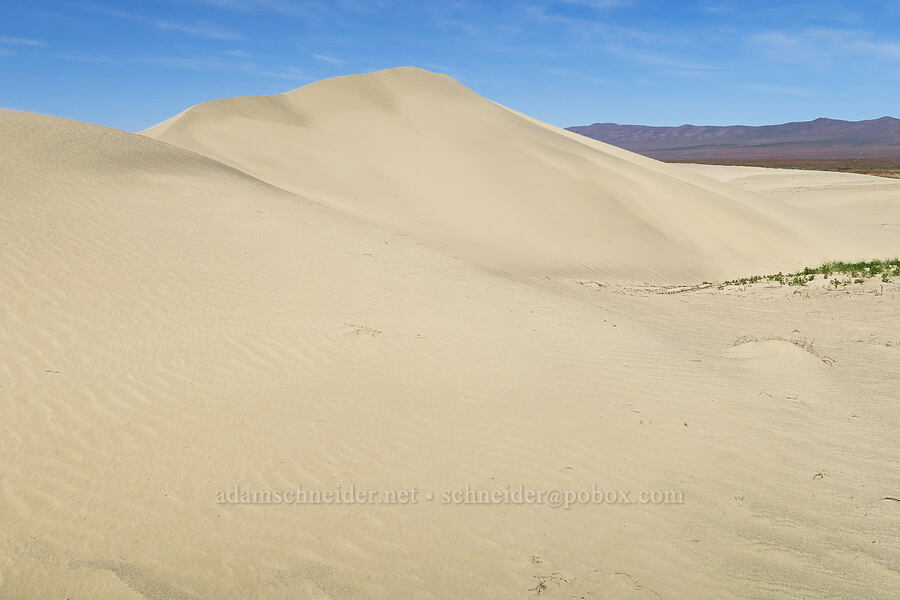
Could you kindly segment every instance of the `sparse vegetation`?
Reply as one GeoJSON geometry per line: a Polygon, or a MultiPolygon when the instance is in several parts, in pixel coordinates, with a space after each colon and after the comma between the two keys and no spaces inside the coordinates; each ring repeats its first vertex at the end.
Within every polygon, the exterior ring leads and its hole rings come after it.
{"type": "Polygon", "coordinates": [[[851,283],[862,284],[869,279],[880,276],[883,283],[891,283],[891,277],[900,277],[900,258],[853,262],[833,261],[826,262],[816,267],[807,267],[798,272],[786,274],[781,272],[767,275],[755,275],[733,280],[725,281],[719,284],[718,288],[723,289],[728,286],[746,285],[766,281],[792,286],[804,286],[816,279],[817,275],[821,275],[823,279],[828,279],[835,275],[843,276],[845,279],[832,278],[830,282],[834,289],[851,283]]]}

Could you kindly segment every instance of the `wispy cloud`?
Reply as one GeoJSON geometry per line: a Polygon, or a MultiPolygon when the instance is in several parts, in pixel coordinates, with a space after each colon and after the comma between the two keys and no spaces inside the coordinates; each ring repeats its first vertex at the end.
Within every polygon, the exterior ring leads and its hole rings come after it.
{"type": "Polygon", "coordinates": [[[219,72],[218,71],[238,70],[235,64],[218,57],[191,57],[169,56],[158,56],[154,57],[139,57],[132,60],[133,62],[178,69],[219,72]]]}
{"type": "Polygon", "coordinates": [[[698,8],[703,12],[714,15],[719,14],[731,14],[735,12],[736,8],[735,4],[730,0],[721,0],[717,1],[708,1],[701,4],[698,8]]]}
{"type": "Polygon", "coordinates": [[[631,4],[633,0],[559,0],[564,4],[575,4],[587,6],[598,9],[605,9],[626,6],[631,4]]]}
{"type": "Polygon", "coordinates": [[[0,48],[0,56],[12,56],[16,54],[16,52],[15,51],[3,48],[0,48]]]}
{"type": "Polygon", "coordinates": [[[0,44],[31,47],[42,47],[48,45],[43,41],[41,40],[25,38],[0,36],[0,44]]]}
{"type": "Polygon", "coordinates": [[[765,31],[751,35],[749,41],[752,47],[761,53],[776,61],[823,65],[838,57],[863,57],[868,59],[889,60],[900,60],[900,42],[877,39],[870,33],[863,30],[827,28],[808,28],[800,31],[765,31]]]}
{"type": "Polygon", "coordinates": [[[227,29],[209,22],[203,21],[193,24],[176,23],[160,20],[150,20],[149,23],[157,29],[181,32],[193,36],[207,39],[216,40],[236,41],[246,39],[242,34],[227,29]]]}
{"type": "Polygon", "coordinates": [[[251,72],[259,75],[301,82],[308,82],[313,80],[313,79],[305,75],[301,69],[294,67],[277,67],[273,69],[253,69],[251,72]]]}
{"type": "Polygon", "coordinates": [[[644,44],[662,46],[680,45],[678,36],[674,36],[667,32],[651,31],[639,28],[614,24],[589,16],[562,14],[549,10],[547,6],[530,6],[522,12],[521,18],[525,21],[543,28],[548,25],[559,25],[567,27],[574,35],[576,40],[585,41],[597,40],[616,43],[633,42],[644,44]]]}
{"type": "Polygon", "coordinates": [[[117,64],[123,64],[121,60],[115,59],[101,55],[80,55],[58,54],[50,55],[51,58],[72,62],[89,63],[99,63],[116,65],[117,64]]]}
{"type": "Polygon", "coordinates": [[[680,69],[676,68],[669,68],[662,71],[662,73],[670,77],[676,78],[693,79],[708,79],[713,75],[713,71],[709,70],[680,69]]]}
{"type": "Polygon", "coordinates": [[[321,54],[311,54],[311,57],[319,61],[334,64],[342,64],[346,61],[329,55],[321,54]]]}
{"type": "Polygon", "coordinates": [[[900,42],[877,41],[859,40],[856,44],[856,49],[864,53],[890,60],[895,60],[900,59],[900,42]]]}
{"type": "Polygon", "coordinates": [[[737,87],[750,91],[770,95],[805,97],[812,97],[817,96],[815,92],[807,88],[766,84],[751,84],[740,84],[737,87]]]}
{"type": "Polygon", "coordinates": [[[606,50],[627,60],[646,65],[684,72],[708,72],[718,70],[717,66],[704,62],[680,57],[674,54],[652,49],[638,49],[620,42],[608,44],[606,50]]]}
{"type": "Polygon", "coordinates": [[[190,0],[196,3],[206,4],[222,9],[242,11],[252,11],[256,10],[263,11],[276,12],[286,14],[298,14],[307,12],[317,3],[299,0],[190,0]]]}
{"type": "Polygon", "coordinates": [[[243,34],[204,20],[194,23],[182,23],[151,17],[135,12],[123,10],[99,4],[87,3],[85,7],[101,14],[125,20],[142,23],[163,31],[171,31],[183,33],[188,35],[205,39],[228,41],[237,41],[246,39],[243,34]]]}
{"type": "Polygon", "coordinates": [[[298,68],[291,66],[263,66],[251,61],[237,61],[219,56],[191,57],[170,56],[160,56],[156,57],[143,57],[132,59],[131,62],[158,66],[169,68],[210,72],[232,72],[304,82],[313,80],[298,68]]]}
{"type": "Polygon", "coordinates": [[[328,2],[321,0],[189,0],[195,3],[204,4],[226,10],[250,12],[264,12],[280,14],[290,16],[318,16],[329,13],[336,14],[349,12],[362,13],[371,13],[386,8],[390,3],[386,0],[332,0],[328,2]]]}
{"type": "Polygon", "coordinates": [[[584,81],[596,85],[604,84],[606,80],[576,70],[550,66],[543,69],[546,72],[557,77],[568,78],[584,81]]]}

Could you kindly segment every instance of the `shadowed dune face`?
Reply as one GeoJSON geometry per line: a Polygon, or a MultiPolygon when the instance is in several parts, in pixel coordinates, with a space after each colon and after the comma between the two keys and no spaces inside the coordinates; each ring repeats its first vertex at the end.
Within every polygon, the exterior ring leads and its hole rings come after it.
{"type": "Polygon", "coordinates": [[[599,273],[613,278],[673,282],[726,276],[731,273],[787,268],[789,263],[820,260],[831,252],[859,251],[863,237],[854,232],[827,232],[812,219],[739,190],[534,121],[486,100],[448,77],[418,69],[406,68],[323,81],[277,96],[235,98],[201,104],[143,133],[224,162],[276,186],[296,192],[491,269],[525,275],[599,273]],[[820,242],[827,235],[831,248],[820,242]]]}

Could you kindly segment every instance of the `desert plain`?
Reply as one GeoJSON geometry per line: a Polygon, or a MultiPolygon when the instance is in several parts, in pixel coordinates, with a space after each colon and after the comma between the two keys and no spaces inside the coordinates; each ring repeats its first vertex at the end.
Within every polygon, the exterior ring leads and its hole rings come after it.
{"type": "Polygon", "coordinates": [[[830,261],[890,260],[900,254],[900,181],[862,175],[662,163],[547,125],[485,99],[444,75],[403,68],[321,81],[283,95],[209,101],[139,134],[47,116],[0,110],[0,598],[161,600],[337,598],[892,599],[900,589],[900,275],[815,274],[798,285],[771,279],[725,285],[754,275],[789,274],[830,261]],[[292,490],[402,491],[405,502],[252,503],[221,501],[228,490],[292,490]],[[463,490],[612,491],[615,502],[445,502],[446,494],[463,490]],[[667,501],[639,502],[645,491],[667,501]]]}

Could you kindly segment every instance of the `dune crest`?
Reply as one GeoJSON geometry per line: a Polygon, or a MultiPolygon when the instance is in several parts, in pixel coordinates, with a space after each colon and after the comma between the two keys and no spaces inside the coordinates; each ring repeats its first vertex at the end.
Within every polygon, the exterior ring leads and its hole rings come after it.
{"type": "Polygon", "coordinates": [[[599,274],[609,278],[662,282],[687,282],[762,270],[776,270],[860,249],[862,237],[845,231],[836,234],[804,215],[722,183],[554,128],[484,99],[449,77],[414,68],[401,68],[322,81],[280,95],[223,99],[198,105],[143,133],[215,159],[281,188],[304,195],[477,264],[516,275],[599,274]]]}

